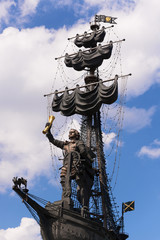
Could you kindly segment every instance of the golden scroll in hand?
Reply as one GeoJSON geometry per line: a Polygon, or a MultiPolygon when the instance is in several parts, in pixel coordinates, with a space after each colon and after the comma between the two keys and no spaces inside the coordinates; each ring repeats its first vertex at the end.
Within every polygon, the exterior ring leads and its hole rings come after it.
{"type": "Polygon", "coordinates": [[[49,115],[49,121],[47,125],[43,131],[41,132],[44,134],[46,134],[52,125],[52,123],[55,118],[52,114],[50,117],[49,115]]]}

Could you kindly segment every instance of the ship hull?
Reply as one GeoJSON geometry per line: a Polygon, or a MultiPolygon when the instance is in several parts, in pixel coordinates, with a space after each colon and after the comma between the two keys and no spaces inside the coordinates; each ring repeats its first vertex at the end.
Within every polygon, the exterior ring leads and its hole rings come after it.
{"type": "Polygon", "coordinates": [[[57,206],[57,204],[52,203],[54,204],[48,203],[50,204],[47,204],[46,208],[49,214],[49,217],[41,219],[41,233],[43,240],[117,240],[122,239],[120,235],[115,234],[112,230],[108,230],[103,227],[101,222],[100,221],[98,222],[90,218],[84,217],[79,213],[59,206],[57,206]]]}

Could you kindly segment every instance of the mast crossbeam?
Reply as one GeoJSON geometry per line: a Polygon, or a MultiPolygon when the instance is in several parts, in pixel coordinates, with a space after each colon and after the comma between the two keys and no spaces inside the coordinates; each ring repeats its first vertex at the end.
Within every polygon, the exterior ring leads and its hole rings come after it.
{"type": "MultiPolygon", "coordinates": [[[[108,29],[114,27],[114,25],[112,25],[108,27],[103,27],[104,29],[108,29]]],[[[68,40],[71,40],[76,38],[76,36],[68,38],[68,40]]],[[[90,32],[85,35],[87,36],[88,36],[94,32],[90,32]]],[[[79,36],[79,37],[83,37],[84,35],[84,34],[80,35],[79,36]]],[[[99,32],[100,32],[100,30],[96,31],[99,32]]]]}
{"type": "MultiPolygon", "coordinates": [[[[103,83],[113,81],[116,79],[117,81],[119,78],[123,78],[133,75],[130,73],[128,74],[119,76],[117,75],[116,74],[115,78],[110,79],[101,81],[103,83]]],[[[84,88],[91,86],[93,86],[99,83],[99,81],[85,85],[81,86],[79,86],[79,89],[84,88]]],[[[60,91],[57,91],[46,94],[43,96],[45,97],[49,96],[56,93],[56,94],[63,93],[66,91],[64,90],[60,91]]],[[[77,88],[69,88],[71,89],[67,89],[67,91],[73,91],[77,88]]]]}
{"type": "MultiPolygon", "coordinates": [[[[108,45],[118,43],[126,40],[125,39],[119,40],[112,42],[111,40],[110,43],[105,45],[101,46],[102,48],[105,47],[110,46],[108,45]]],[[[65,57],[67,55],[63,55],[65,56],[61,56],[54,59],[57,60],[65,57]]],[[[90,48],[90,51],[94,50],[97,49],[97,45],[96,47],[90,48]]],[[[69,54],[68,57],[70,57],[75,55],[78,53],[72,53],[74,54],[69,54]]],[[[79,50],[83,53],[88,52],[89,50],[85,50],[83,51],[79,50]]]]}

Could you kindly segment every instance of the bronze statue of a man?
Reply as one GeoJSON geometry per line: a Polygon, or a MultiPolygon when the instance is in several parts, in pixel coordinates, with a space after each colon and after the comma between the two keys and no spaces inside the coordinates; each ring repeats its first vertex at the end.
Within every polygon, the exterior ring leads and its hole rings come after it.
{"type": "Polygon", "coordinates": [[[77,198],[83,207],[85,207],[84,206],[88,208],[89,204],[89,199],[91,195],[91,190],[93,183],[95,171],[92,167],[94,153],[88,149],[87,148],[82,140],[80,140],[80,136],[78,131],[72,128],[69,132],[69,141],[60,141],[54,138],[50,131],[50,127],[46,135],[50,142],[56,146],[64,150],[64,156],[63,165],[61,169],[61,182],[63,191],[62,196],[62,200],[70,199],[71,195],[71,179],[75,179],[77,183],[77,198]]]}

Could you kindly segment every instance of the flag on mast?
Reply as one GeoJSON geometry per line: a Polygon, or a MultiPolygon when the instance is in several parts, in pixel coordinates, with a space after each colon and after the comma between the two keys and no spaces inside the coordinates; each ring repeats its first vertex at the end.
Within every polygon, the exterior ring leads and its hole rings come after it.
{"type": "Polygon", "coordinates": [[[102,15],[95,15],[95,22],[102,22],[114,24],[118,24],[115,22],[115,18],[116,19],[118,18],[109,16],[102,15]]]}
{"type": "Polygon", "coordinates": [[[127,212],[128,211],[133,211],[135,208],[135,201],[128,201],[130,202],[122,203],[122,209],[123,213],[127,212]]]}

